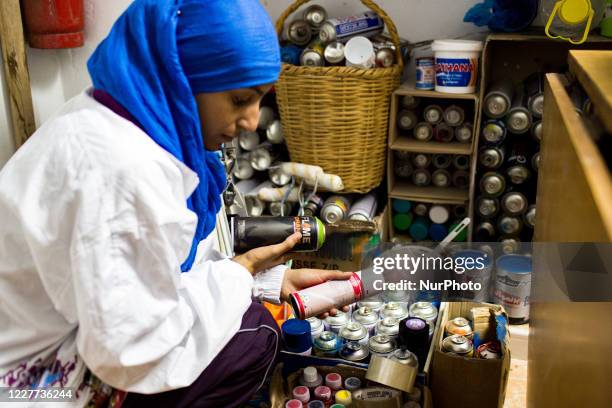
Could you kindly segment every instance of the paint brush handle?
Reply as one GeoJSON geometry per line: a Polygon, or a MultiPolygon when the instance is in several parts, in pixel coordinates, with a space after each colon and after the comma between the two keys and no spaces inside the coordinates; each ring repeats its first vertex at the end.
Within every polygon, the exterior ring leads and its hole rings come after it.
{"type": "Polygon", "coordinates": [[[464,229],[468,227],[471,221],[470,217],[466,217],[452,229],[449,233],[439,244],[435,250],[436,252],[440,252],[442,250],[458,236],[464,229]]]}

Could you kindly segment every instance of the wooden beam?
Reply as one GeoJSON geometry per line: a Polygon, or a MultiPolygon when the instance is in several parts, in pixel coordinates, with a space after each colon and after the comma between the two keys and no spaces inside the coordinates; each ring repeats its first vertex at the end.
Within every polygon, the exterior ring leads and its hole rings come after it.
{"type": "Polygon", "coordinates": [[[5,76],[7,84],[15,148],[20,147],[36,129],[32,100],[29,75],[26,58],[24,34],[19,0],[0,0],[0,45],[5,76]]]}

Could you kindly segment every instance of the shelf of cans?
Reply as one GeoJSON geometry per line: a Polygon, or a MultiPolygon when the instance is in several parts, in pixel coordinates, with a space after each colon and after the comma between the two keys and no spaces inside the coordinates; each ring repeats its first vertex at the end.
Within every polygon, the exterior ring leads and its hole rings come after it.
{"type": "Polygon", "coordinates": [[[504,79],[490,84],[487,89],[483,103],[483,116],[481,127],[477,177],[478,195],[475,200],[474,210],[477,221],[474,231],[474,240],[483,242],[501,241],[508,252],[514,252],[521,241],[532,241],[535,219],[535,203],[537,187],[537,175],[540,160],[539,147],[542,136],[542,119],[544,102],[543,85],[543,74],[535,73],[530,75],[521,83],[515,85],[510,79],[504,79]]]}
{"type": "Polygon", "coordinates": [[[281,61],[292,65],[318,67],[343,65],[361,68],[390,67],[394,65],[396,56],[396,47],[389,38],[383,35],[384,23],[380,17],[372,11],[349,17],[329,18],[326,9],[319,5],[312,5],[306,9],[300,18],[294,20],[287,24],[281,45],[281,61]]]}
{"type": "MultiPolygon", "coordinates": [[[[389,227],[390,233],[390,241],[394,243],[405,244],[413,242],[430,241],[438,242],[443,240],[454,227],[463,219],[467,216],[467,204],[447,205],[436,203],[429,203],[398,199],[392,198],[389,203],[392,210],[389,227]]],[[[454,240],[456,242],[465,242],[467,239],[467,230],[463,230],[454,240]]]]}
{"type": "Polygon", "coordinates": [[[228,214],[255,217],[264,215],[281,216],[302,215],[321,218],[325,223],[334,223],[346,219],[365,221],[372,221],[378,208],[378,201],[376,193],[361,195],[356,194],[342,195],[314,191],[309,187],[304,189],[301,196],[297,194],[299,182],[281,170],[281,163],[289,161],[289,156],[285,145],[277,109],[271,94],[262,103],[260,110],[260,118],[257,131],[242,131],[234,147],[225,149],[225,161],[233,181],[223,195],[228,214]],[[286,188],[286,194],[273,194],[262,199],[260,192],[267,188],[282,188],[286,188]],[[298,202],[302,198],[302,205],[298,202]]]}
{"type": "Polygon", "coordinates": [[[420,373],[424,369],[436,324],[440,302],[419,301],[409,304],[410,295],[403,291],[388,291],[353,304],[348,312],[339,311],[335,316],[330,316],[322,320],[316,317],[301,320],[292,317],[283,323],[282,330],[285,341],[285,350],[294,353],[339,359],[367,365],[372,355],[391,357],[397,350],[405,349],[413,353],[411,357],[417,361],[420,373]]]}

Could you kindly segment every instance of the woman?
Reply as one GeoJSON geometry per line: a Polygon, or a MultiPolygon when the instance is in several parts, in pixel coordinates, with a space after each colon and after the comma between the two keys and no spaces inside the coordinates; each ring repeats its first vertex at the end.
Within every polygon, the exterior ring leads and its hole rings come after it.
{"type": "Polygon", "coordinates": [[[278,330],[268,312],[251,298],[279,301],[295,290],[330,279],[348,279],[350,273],[310,270],[289,270],[279,265],[300,236],[292,236],[281,244],[257,249],[227,260],[214,250],[212,233],[226,179],[216,151],[244,129],[255,130],[260,99],[278,78],[280,63],[276,35],[266,13],[257,0],[137,0],[121,16],[87,63],[94,87],[70,101],[19,149],[0,174],[0,337],[0,387],[79,387],[71,406],[100,405],[112,394],[115,402],[123,400],[123,407],[225,407],[241,405],[256,391],[271,368],[278,348],[278,330]]]}

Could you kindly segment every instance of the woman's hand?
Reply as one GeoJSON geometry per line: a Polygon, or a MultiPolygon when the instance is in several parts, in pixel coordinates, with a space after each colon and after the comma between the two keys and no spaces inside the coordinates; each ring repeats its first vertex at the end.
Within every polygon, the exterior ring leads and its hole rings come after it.
{"type": "Polygon", "coordinates": [[[266,269],[285,263],[289,258],[287,252],[291,251],[301,238],[301,232],[296,232],[290,236],[284,241],[278,244],[261,247],[253,249],[243,254],[237,255],[231,260],[242,265],[253,275],[266,269]]]}
{"type": "MultiPolygon", "coordinates": [[[[346,272],[331,270],[305,269],[287,269],[284,275],[283,282],[281,288],[281,300],[288,301],[291,293],[332,280],[348,280],[352,276],[352,272],[346,272]]],[[[331,314],[331,315],[335,315],[338,310],[334,308],[318,317],[324,318],[331,314]]],[[[347,305],[343,309],[346,313],[349,309],[347,305]]]]}

